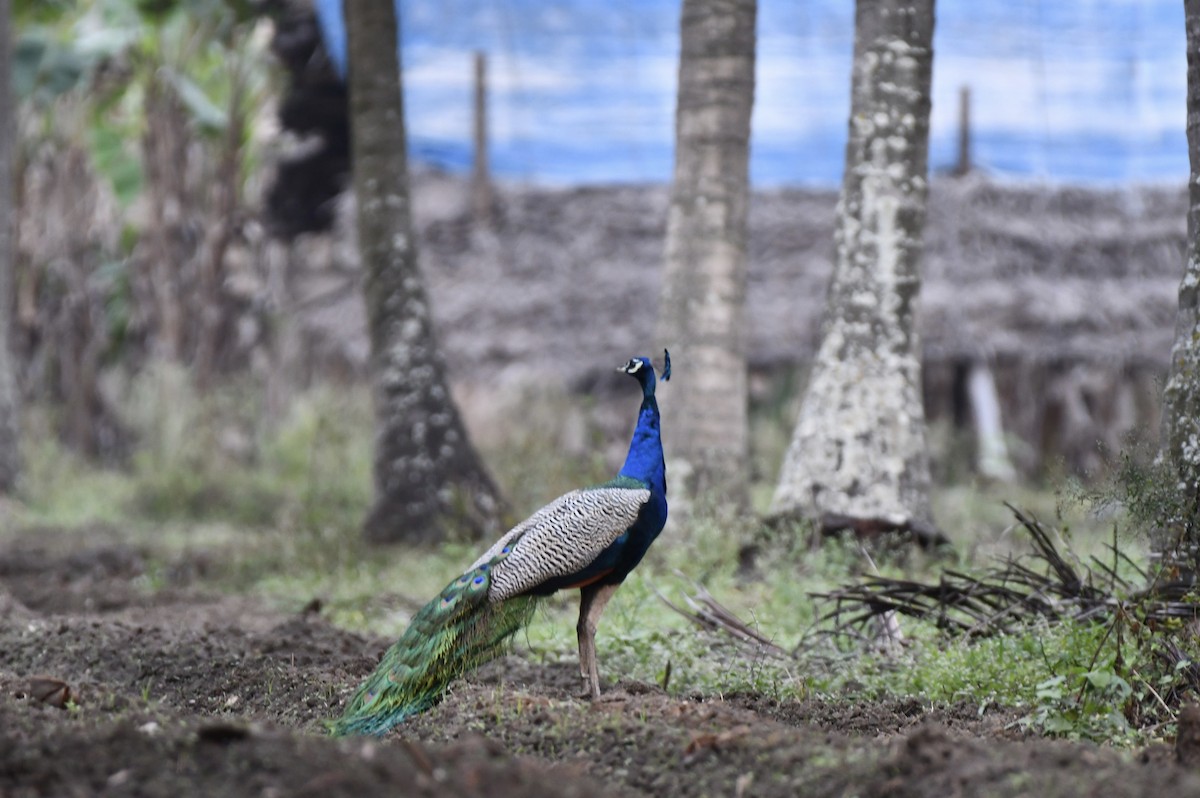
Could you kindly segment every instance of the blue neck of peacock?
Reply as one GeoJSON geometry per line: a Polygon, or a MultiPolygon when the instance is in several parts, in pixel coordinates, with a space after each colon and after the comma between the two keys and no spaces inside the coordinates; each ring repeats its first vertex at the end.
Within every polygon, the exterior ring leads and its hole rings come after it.
{"type": "Polygon", "coordinates": [[[651,489],[665,495],[666,491],[665,476],[665,465],[660,430],[660,418],[659,409],[654,395],[651,391],[644,398],[625,462],[619,473],[622,476],[637,479],[648,484],[651,489]]]}

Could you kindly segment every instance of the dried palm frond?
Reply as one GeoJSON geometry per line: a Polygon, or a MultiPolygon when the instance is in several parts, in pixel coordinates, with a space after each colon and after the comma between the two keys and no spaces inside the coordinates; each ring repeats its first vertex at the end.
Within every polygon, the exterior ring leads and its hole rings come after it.
{"type": "Polygon", "coordinates": [[[1117,548],[1115,540],[1110,546],[1113,557],[1111,565],[1093,557],[1090,563],[1082,563],[1037,520],[1011,505],[1007,505],[1030,536],[1034,551],[1022,558],[1011,558],[979,576],[947,569],[935,583],[875,576],[856,584],[812,596],[834,603],[821,619],[833,621],[838,632],[847,632],[875,617],[894,612],[928,621],[953,634],[988,636],[1011,631],[1036,619],[1106,621],[1119,607],[1137,603],[1147,620],[1200,617],[1200,604],[1190,598],[1194,586],[1186,580],[1153,580],[1117,548]],[[1149,587],[1139,590],[1117,572],[1121,562],[1134,569],[1149,587]]]}

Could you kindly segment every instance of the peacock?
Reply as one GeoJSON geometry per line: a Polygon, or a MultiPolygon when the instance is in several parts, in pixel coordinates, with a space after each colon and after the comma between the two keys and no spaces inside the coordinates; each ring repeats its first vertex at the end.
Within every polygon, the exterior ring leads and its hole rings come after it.
{"type": "MultiPolygon", "coordinates": [[[[566,493],[511,529],[415,615],[407,629],[353,696],[342,717],[329,725],[333,735],[381,735],[408,718],[428,710],[438,702],[451,681],[470,670],[503,654],[512,635],[530,621],[538,600],[560,590],[579,588],[580,606],[577,628],[580,673],[594,701],[601,695],[594,637],[600,616],[610,599],[664,528],[668,510],[655,371],[648,357],[634,357],[617,370],[633,376],[640,384],[643,398],[627,456],[617,476],[608,482],[566,493]]],[[[661,379],[670,378],[670,357],[667,351],[661,379]]]]}

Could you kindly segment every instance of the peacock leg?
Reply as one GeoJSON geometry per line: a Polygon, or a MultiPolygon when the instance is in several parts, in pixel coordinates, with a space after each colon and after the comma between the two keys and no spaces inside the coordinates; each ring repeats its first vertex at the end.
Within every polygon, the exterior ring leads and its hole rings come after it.
{"type": "Polygon", "coordinates": [[[590,585],[581,589],[580,611],[577,631],[581,677],[588,681],[591,700],[597,700],[600,696],[598,668],[594,638],[599,619],[606,605],[620,584],[601,585],[590,585]]]}

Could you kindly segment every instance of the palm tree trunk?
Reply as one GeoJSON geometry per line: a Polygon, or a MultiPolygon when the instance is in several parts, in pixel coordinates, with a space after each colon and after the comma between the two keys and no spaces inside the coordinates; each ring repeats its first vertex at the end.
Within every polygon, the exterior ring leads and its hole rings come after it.
{"type": "Polygon", "coordinates": [[[743,311],[745,293],[750,121],[754,94],[756,0],[684,0],[681,23],[681,46],[676,124],[676,160],[669,216],[658,336],[673,352],[676,368],[671,396],[672,410],[664,422],[664,436],[676,475],[681,473],[685,497],[709,497],[723,506],[741,508],[748,503],[747,373],[743,311]]]}
{"type": "Polygon", "coordinates": [[[353,184],[357,203],[358,246],[363,260],[377,431],[374,473],[377,499],[364,528],[369,540],[425,542],[442,540],[453,527],[477,536],[496,530],[502,506],[499,493],[472,445],[448,389],[443,361],[437,346],[430,308],[418,266],[409,195],[396,14],[391,0],[345,0],[348,41],[353,184]]]}
{"type": "Polygon", "coordinates": [[[21,468],[18,444],[18,406],[19,394],[16,382],[16,372],[11,345],[11,315],[13,308],[12,286],[15,269],[15,257],[13,221],[15,217],[13,162],[16,132],[15,115],[16,108],[12,90],[12,17],[11,0],[0,0],[0,494],[13,490],[21,468]]]}
{"type": "Polygon", "coordinates": [[[920,284],[919,270],[927,188],[927,161],[934,0],[858,0],[856,16],[856,34],[849,135],[835,237],[835,265],[820,345],[774,499],[774,513],[870,520],[895,528],[931,523],[930,478],[921,387],[919,349],[913,317],[920,284]]]}
{"type": "MultiPolygon", "coordinates": [[[[1186,0],[1185,7],[1187,65],[1187,137],[1190,166],[1187,251],[1184,275],[1179,289],[1175,339],[1171,354],[1170,370],[1163,397],[1163,444],[1165,453],[1179,480],[1179,490],[1184,498],[1180,508],[1183,518],[1163,520],[1181,528],[1185,547],[1194,558],[1200,550],[1200,1],[1186,0]]],[[[1173,545],[1165,540],[1155,544],[1173,545]]]]}

